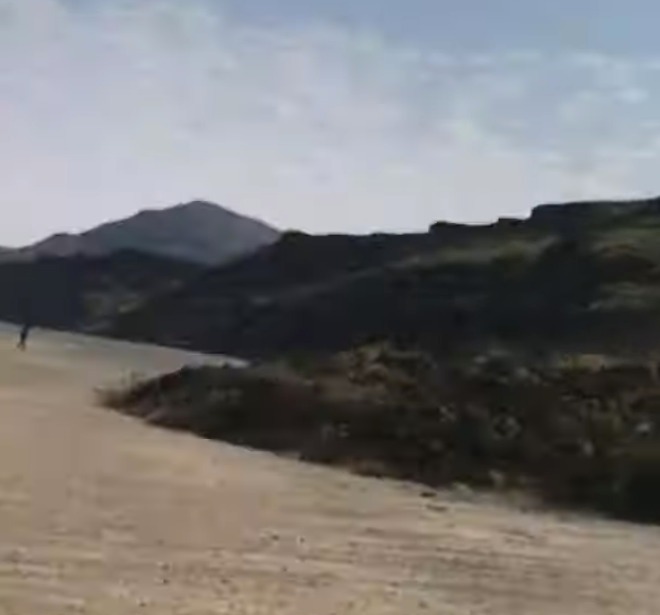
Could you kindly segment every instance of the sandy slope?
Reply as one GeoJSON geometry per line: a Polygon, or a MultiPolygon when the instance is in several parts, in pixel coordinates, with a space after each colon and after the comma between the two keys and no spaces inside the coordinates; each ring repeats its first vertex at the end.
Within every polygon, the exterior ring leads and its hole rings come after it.
{"type": "Polygon", "coordinates": [[[577,615],[604,614],[639,615],[660,613],[660,530],[513,511],[492,505],[475,505],[448,498],[422,499],[417,488],[359,478],[159,430],[95,407],[91,390],[97,384],[136,370],[173,367],[188,359],[180,353],[38,333],[33,349],[24,355],[13,350],[12,340],[0,334],[0,614],[242,614],[338,615],[343,614],[577,615]]]}

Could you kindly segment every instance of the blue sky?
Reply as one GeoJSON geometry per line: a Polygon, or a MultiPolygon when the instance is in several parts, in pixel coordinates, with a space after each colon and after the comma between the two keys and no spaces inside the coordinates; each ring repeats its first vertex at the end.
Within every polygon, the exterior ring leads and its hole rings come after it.
{"type": "Polygon", "coordinates": [[[346,26],[377,30],[388,36],[408,44],[459,51],[507,51],[513,48],[526,48],[550,51],[565,51],[567,47],[594,49],[619,53],[636,53],[653,52],[656,48],[656,21],[660,8],[651,0],[635,0],[629,3],[618,0],[556,0],[552,2],[526,2],[522,0],[356,0],[259,0],[251,2],[228,2],[231,14],[267,25],[280,25],[290,23],[305,24],[313,21],[330,22],[346,26]]]}
{"type": "Polygon", "coordinates": [[[206,198],[285,227],[319,232],[423,229],[436,219],[487,221],[499,216],[524,214],[538,202],[600,197],[631,197],[660,193],[660,46],[655,33],[660,7],[647,0],[533,3],[520,0],[216,0],[0,0],[0,163],[2,167],[0,243],[18,244],[57,230],[75,230],[145,208],[161,207],[194,198],[206,198]]]}

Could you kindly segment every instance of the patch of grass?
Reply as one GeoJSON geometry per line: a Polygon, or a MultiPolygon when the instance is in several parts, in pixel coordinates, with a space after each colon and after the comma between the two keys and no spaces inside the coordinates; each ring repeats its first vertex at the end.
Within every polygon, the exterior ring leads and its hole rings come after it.
{"type": "Polygon", "coordinates": [[[636,221],[635,225],[625,225],[599,233],[594,237],[593,248],[597,253],[605,256],[610,255],[632,254],[650,259],[656,263],[660,263],[660,246],[657,239],[660,228],[660,224],[657,218],[649,220],[636,221]]]}
{"type": "Polygon", "coordinates": [[[440,265],[461,264],[473,265],[491,263],[498,260],[517,260],[523,262],[529,262],[534,260],[557,240],[552,236],[525,236],[517,237],[513,236],[508,238],[494,238],[474,240],[465,242],[461,245],[449,245],[430,253],[416,255],[401,262],[400,267],[404,268],[413,268],[417,267],[430,268],[440,265]]]}
{"type": "Polygon", "coordinates": [[[660,287],[625,281],[605,286],[601,289],[599,298],[590,305],[590,309],[595,311],[608,312],[628,311],[629,312],[642,312],[646,313],[653,309],[660,308],[660,287]]]}

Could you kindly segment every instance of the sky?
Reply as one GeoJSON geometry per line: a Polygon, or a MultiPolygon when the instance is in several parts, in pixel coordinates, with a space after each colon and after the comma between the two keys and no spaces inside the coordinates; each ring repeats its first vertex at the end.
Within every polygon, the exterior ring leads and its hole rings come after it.
{"type": "Polygon", "coordinates": [[[519,0],[169,0],[0,0],[0,245],[20,245],[58,231],[76,231],[147,208],[159,208],[194,199],[210,200],[284,228],[318,232],[420,231],[438,219],[484,223],[500,216],[525,215],[537,204],[587,198],[627,198],[660,194],[660,42],[655,31],[660,15],[658,0],[556,0],[544,3],[519,0]]]}

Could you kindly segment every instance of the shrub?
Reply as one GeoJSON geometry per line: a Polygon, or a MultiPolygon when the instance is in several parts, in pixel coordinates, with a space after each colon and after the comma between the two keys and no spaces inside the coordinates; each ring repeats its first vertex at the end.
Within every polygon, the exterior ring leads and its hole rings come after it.
{"type": "Polygon", "coordinates": [[[568,362],[531,367],[519,365],[512,357],[486,356],[459,364],[442,364],[423,354],[377,344],[293,369],[282,365],[244,368],[211,368],[187,369],[105,394],[106,403],[165,427],[189,430],[206,437],[297,455],[309,461],[347,466],[358,471],[415,480],[436,486],[456,482],[482,486],[503,485],[530,487],[554,502],[592,508],[612,515],[644,521],[660,521],[660,388],[647,365],[622,365],[606,361],[599,367],[568,362]]]}

